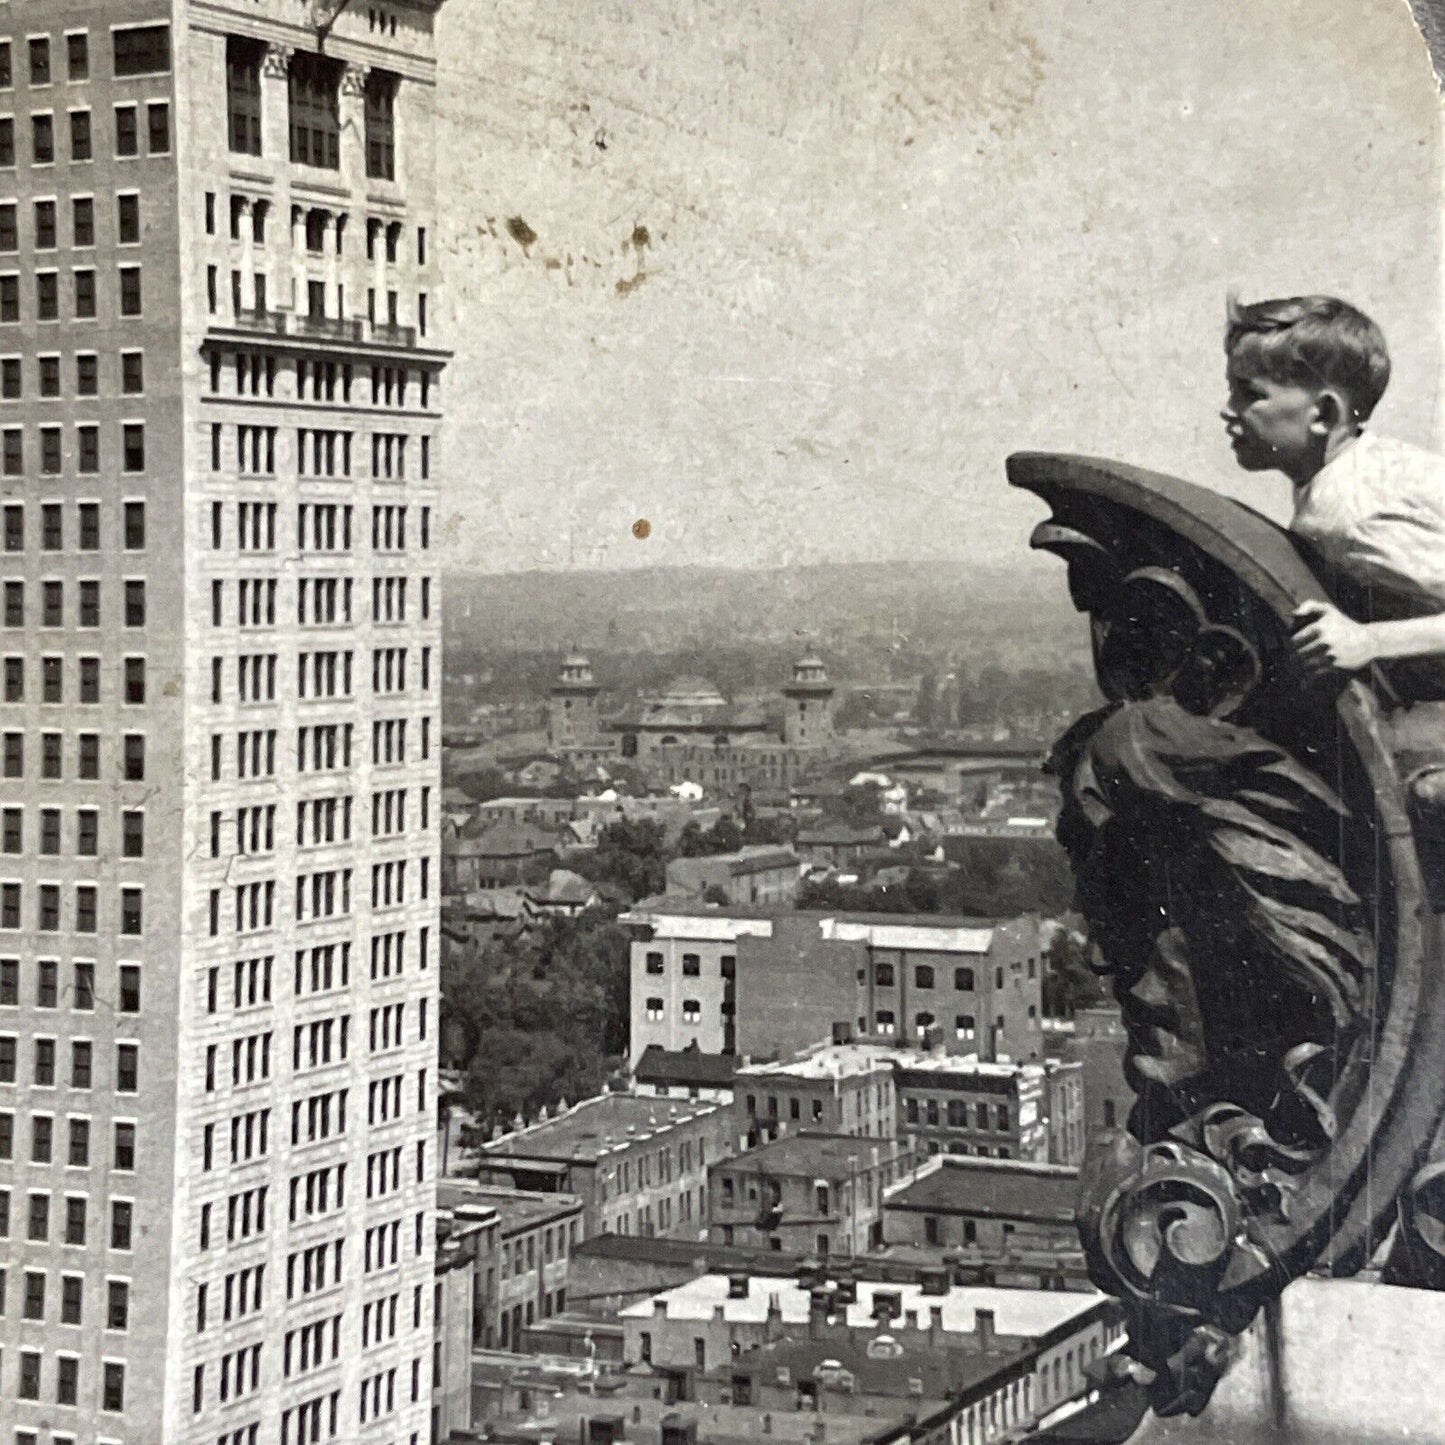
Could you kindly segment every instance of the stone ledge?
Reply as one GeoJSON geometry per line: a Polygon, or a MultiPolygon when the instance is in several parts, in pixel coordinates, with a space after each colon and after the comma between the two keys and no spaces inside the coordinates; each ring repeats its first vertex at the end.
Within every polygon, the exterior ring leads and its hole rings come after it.
{"type": "Polygon", "coordinates": [[[1316,1445],[1372,1445],[1383,1441],[1445,1442],[1445,1294],[1391,1287],[1357,1280],[1333,1281],[1305,1278],[1293,1283],[1281,1296],[1279,1368],[1271,1369],[1263,1319],[1243,1336],[1241,1357],[1223,1378],[1205,1414],[1196,1420],[1149,1418],[1133,1439],[1141,1445],[1316,1445]]]}

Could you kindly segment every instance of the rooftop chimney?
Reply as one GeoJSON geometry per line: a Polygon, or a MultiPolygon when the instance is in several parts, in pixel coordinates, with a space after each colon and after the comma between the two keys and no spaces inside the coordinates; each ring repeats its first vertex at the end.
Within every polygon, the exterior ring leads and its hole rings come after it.
{"type": "Polygon", "coordinates": [[[995,1349],[995,1314],[994,1310],[975,1309],[975,1334],[979,1349],[985,1351],[995,1349]]]}
{"type": "Polygon", "coordinates": [[[728,1299],[746,1299],[749,1295],[749,1276],[744,1273],[730,1273],[728,1277],[728,1299]]]}
{"type": "Polygon", "coordinates": [[[901,1314],[901,1292],[897,1290],[874,1290],[872,1300],[872,1313],[874,1319],[884,1325],[901,1314]]]}

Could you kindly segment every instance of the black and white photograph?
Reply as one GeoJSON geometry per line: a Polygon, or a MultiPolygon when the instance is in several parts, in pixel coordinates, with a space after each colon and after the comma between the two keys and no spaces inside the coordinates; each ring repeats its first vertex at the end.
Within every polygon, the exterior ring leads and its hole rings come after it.
{"type": "Polygon", "coordinates": [[[1445,6],[1419,0],[0,0],[0,1445],[1445,1445],[1445,6]]]}

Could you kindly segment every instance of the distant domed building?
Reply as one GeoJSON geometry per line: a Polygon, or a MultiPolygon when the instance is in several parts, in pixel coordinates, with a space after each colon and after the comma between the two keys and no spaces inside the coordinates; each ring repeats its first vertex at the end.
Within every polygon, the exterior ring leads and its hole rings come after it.
{"type": "Polygon", "coordinates": [[[574,766],[619,759],[635,762],[651,775],[655,783],[671,786],[687,780],[719,793],[742,788],[785,791],[819,747],[833,741],[834,689],[822,660],[811,654],[798,660],[774,707],[731,703],[707,677],[683,676],[672,680],[660,694],[643,698],[621,714],[602,719],[597,711],[598,688],[588,658],[574,653],[566,658],[548,699],[548,735],[551,748],[574,766]]]}

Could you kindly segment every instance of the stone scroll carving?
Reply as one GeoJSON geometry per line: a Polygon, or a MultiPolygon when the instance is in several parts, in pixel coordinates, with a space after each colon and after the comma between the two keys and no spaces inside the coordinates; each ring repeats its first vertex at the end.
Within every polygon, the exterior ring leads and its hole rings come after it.
{"type": "Polygon", "coordinates": [[[1094,1280],[1126,1305],[1130,1343],[1111,1369],[1162,1414],[1199,1413],[1232,1356],[1232,1340],[1289,1281],[1310,1270],[1352,1274],[1388,1248],[1387,1278],[1434,1288],[1445,1282],[1445,1149],[1431,1147],[1445,1107],[1445,992],[1437,920],[1428,910],[1406,784],[1389,747],[1390,723],[1366,681],[1308,683],[1287,640],[1293,608],[1324,591],[1286,535],[1257,514],[1203,489],[1112,463],[1026,453],[1009,459],[1009,480],[1040,495],[1053,511],[1032,542],[1066,560],[1071,598],[1089,616],[1097,677],[1108,704],[1076,724],[1056,745],[1051,762],[1064,790],[1058,837],[1069,855],[1100,970],[1110,978],[1130,1038],[1125,1072],[1137,1098],[1126,1127],[1097,1142],[1085,1167],[1078,1225],[1094,1280]]]}

